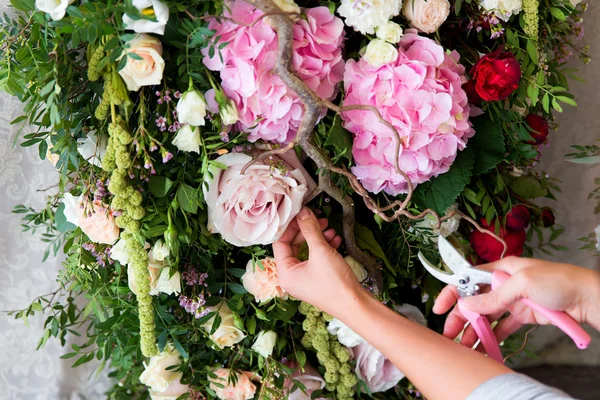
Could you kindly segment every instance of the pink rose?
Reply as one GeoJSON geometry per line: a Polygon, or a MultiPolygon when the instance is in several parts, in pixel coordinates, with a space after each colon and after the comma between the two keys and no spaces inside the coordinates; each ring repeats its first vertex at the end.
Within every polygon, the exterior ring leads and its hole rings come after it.
{"type": "MultiPolygon", "coordinates": [[[[287,391],[287,395],[286,399],[291,400],[310,400],[313,392],[324,389],[326,382],[314,367],[307,363],[302,370],[302,368],[298,368],[296,362],[291,362],[288,366],[293,369],[295,369],[291,377],[285,380],[284,387],[287,391]],[[306,394],[299,387],[292,391],[296,381],[303,384],[306,389],[306,394]]],[[[314,400],[319,400],[320,398],[314,400]]]]}
{"type": "Polygon", "coordinates": [[[99,201],[90,202],[84,199],[82,195],[75,197],[69,193],[65,193],[63,200],[65,206],[64,213],[67,221],[79,227],[89,238],[92,242],[106,244],[113,244],[119,237],[119,229],[116,225],[111,211],[99,201]]]}
{"type": "Polygon", "coordinates": [[[380,392],[384,392],[397,385],[400,380],[405,376],[400,370],[380,352],[366,341],[352,348],[351,350],[356,361],[356,367],[355,372],[359,379],[365,382],[369,389],[373,393],[380,392]]]}
{"type": "Polygon", "coordinates": [[[221,368],[213,372],[216,376],[216,378],[209,377],[210,387],[216,394],[219,399],[228,400],[249,400],[253,398],[257,387],[252,383],[250,379],[257,375],[256,374],[249,372],[238,373],[226,368],[221,368]],[[237,380],[234,386],[230,381],[230,374],[235,373],[237,380]],[[218,387],[215,383],[219,383],[218,387]]]}
{"type": "Polygon", "coordinates": [[[240,247],[259,244],[268,245],[279,239],[289,224],[301,209],[309,190],[307,178],[303,174],[299,161],[295,158],[296,164],[279,159],[269,165],[259,162],[252,164],[242,176],[241,170],[253,158],[248,155],[239,153],[230,153],[217,158],[216,161],[227,166],[225,170],[212,167],[213,178],[208,181],[208,189],[204,188],[205,199],[208,206],[208,227],[211,232],[220,233],[225,241],[240,247]]]}
{"type": "Polygon", "coordinates": [[[251,259],[246,266],[246,272],[242,277],[242,283],[246,290],[254,296],[257,302],[265,302],[277,297],[281,298],[285,300],[288,296],[284,289],[279,286],[279,281],[275,261],[273,258],[266,258],[260,261],[265,269],[261,269],[259,265],[254,265],[251,259]]]}

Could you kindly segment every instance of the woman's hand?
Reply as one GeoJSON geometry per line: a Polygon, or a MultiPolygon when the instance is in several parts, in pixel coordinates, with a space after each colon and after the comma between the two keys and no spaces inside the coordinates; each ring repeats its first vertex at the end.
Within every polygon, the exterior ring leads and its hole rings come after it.
{"type": "Polygon", "coordinates": [[[362,290],[354,274],[344,259],[336,250],[340,245],[342,239],[331,229],[323,230],[328,226],[325,219],[318,220],[308,208],[304,207],[279,240],[273,244],[273,249],[281,287],[295,297],[311,304],[320,309],[337,316],[338,308],[346,304],[344,300],[356,293],[358,289],[362,290]],[[301,262],[297,257],[301,246],[305,241],[309,247],[309,260],[301,262]]]}
{"type": "MultiPolygon", "coordinates": [[[[565,312],[580,324],[586,322],[600,331],[600,273],[576,266],[526,258],[508,257],[499,261],[477,267],[491,271],[498,270],[506,272],[512,276],[503,284],[495,290],[465,299],[465,304],[472,310],[488,317],[492,321],[497,321],[507,310],[511,314],[499,322],[494,331],[498,341],[502,341],[525,324],[550,324],[548,319],[521,303],[520,299],[527,298],[546,308],[565,312]]],[[[454,339],[461,333],[467,320],[456,306],[448,316],[444,329],[444,336],[454,339]]],[[[458,294],[455,287],[446,286],[436,300],[433,310],[435,314],[444,314],[457,302],[458,294]]],[[[470,347],[478,340],[473,328],[469,327],[464,332],[461,343],[470,347]]]]}

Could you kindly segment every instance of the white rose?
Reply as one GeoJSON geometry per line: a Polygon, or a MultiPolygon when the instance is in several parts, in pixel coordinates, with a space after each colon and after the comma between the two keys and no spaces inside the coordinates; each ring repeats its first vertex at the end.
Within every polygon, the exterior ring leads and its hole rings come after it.
{"type": "Polygon", "coordinates": [[[127,42],[128,47],[125,52],[134,54],[141,59],[137,60],[124,53],[121,57],[127,57],[127,61],[125,67],[118,72],[125,82],[129,91],[137,91],[140,87],[145,86],[157,85],[161,83],[165,64],[162,55],[162,45],[159,40],[146,34],[141,34],[127,42]]]}
{"type": "Polygon", "coordinates": [[[450,11],[450,4],[448,0],[412,0],[406,2],[404,6],[404,15],[411,25],[422,32],[429,33],[433,33],[445,22],[449,15],[450,11]]]}
{"type": "Polygon", "coordinates": [[[356,276],[359,282],[363,281],[367,278],[368,274],[364,266],[352,257],[351,256],[347,256],[343,258],[348,264],[356,276]]]}
{"type": "Polygon", "coordinates": [[[381,25],[376,28],[376,34],[377,38],[381,39],[393,44],[397,44],[403,36],[403,31],[400,25],[392,21],[388,21],[381,25]]]}
{"type": "Polygon", "coordinates": [[[127,245],[125,240],[121,239],[110,249],[110,259],[117,261],[122,265],[126,265],[130,263],[131,257],[131,251],[127,245]]]}
{"type": "Polygon", "coordinates": [[[220,107],[220,114],[223,124],[228,125],[232,125],[236,123],[239,118],[237,107],[233,100],[228,100],[226,107],[220,107]]]}
{"type": "MultiPolygon", "coordinates": [[[[235,319],[233,313],[225,303],[223,303],[218,307],[218,312],[221,318],[221,322],[218,329],[210,336],[211,340],[215,343],[218,348],[222,349],[226,347],[230,347],[242,341],[247,336],[240,329],[235,326],[235,319]]],[[[215,318],[214,316],[206,323],[203,326],[207,332],[210,332],[215,318]]]]}
{"type": "Polygon", "coordinates": [[[379,67],[390,62],[395,61],[398,57],[398,52],[394,45],[390,44],[383,40],[379,39],[372,39],[369,43],[363,56],[364,60],[374,67],[379,67]]]}
{"type": "Polygon", "coordinates": [[[420,324],[427,327],[427,321],[421,311],[416,306],[409,304],[394,305],[394,309],[408,319],[412,321],[420,324]]]}
{"type": "Polygon", "coordinates": [[[49,14],[52,20],[58,20],[62,19],[65,15],[67,7],[76,0],[36,0],[35,5],[38,10],[45,12],[49,14]]]}
{"type": "Polygon", "coordinates": [[[167,245],[163,243],[161,239],[159,239],[154,245],[152,249],[152,253],[154,257],[155,260],[160,261],[164,261],[169,255],[169,249],[167,245]]]}
{"type": "Polygon", "coordinates": [[[258,334],[254,343],[251,348],[259,354],[265,358],[267,358],[272,355],[274,347],[276,343],[277,338],[277,334],[272,331],[262,331],[258,334]]]}
{"type": "Polygon", "coordinates": [[[149,387],[152,391],[159,392],[165,392],[174,380],[182,378],[182,373],[171,370],[167,370],[168,367],[180,364],[180,354],[169,342],[163,352],[156,356],[152,356],[148,364],[144,363],[145,369],[140,376],[140,382],[149,387]]]}
{"type": "Polygon", "coordinates": [[[152,21],[144,19],[135,20],[124,14],[122,19],[126,30],[132,30],[138,33],[152,33],[162,35],[164,34],[165,27],[169,18],[169,10],[167,5],[157,0],[133,0],[133,6],[140,10],[141,14],[154,17],[157,21],[152,21]]]}
{"type": "Polygon", "coordinates": [[[101,162],[105,154],[108,143],[108,138],[104,135],[99,137],[96,135],[96,131],[92,130],[93,131],[88,132],[87,137],[78,140],[77,147],[78,151],[83,158],[90,163],[98,167],[102,167],[101,162]]]}
{"type": "Polygon", "coordinates": [[[342,322],[337,319],[333,319],[329,324],[327,329],[330,334],[337,336],[339,342],[343,345],[347,347],[353,347],[357,346],[365,341],[361,336],[356,333],[342,322]]]}
{"type": "Polygon", "coordinates": [[[181,124],[188,124],[194,126],[205,126],[206,108],[206,103],[203,95],[198,90],[187,90],[181,97],[176,107],[178,115],[178,119],[181,124]]]}
{"type": "Polygon", "coordinates": [[[187,124],[180,128],[172,142],[180,151],[193,152],[199,153],[201,141],[200,140],[200,129],[196,126],[192,126],[187,124]]]}
{"type": "Polygon", "coordinates": [[[164,268],[160,270],[160,274],[158,279],[153,286],[149,294],[154,296],[163,293],[170,295],[174,294],[177,295],[181,292],[181,276],[179,272],[175,272],[172,277],[168,268],[164,268]]]}
{"type": "Polygon", "coordinates": [[[364,34],[373,34],[376,27],[382,25],[395,16],[399,15],[402,5],[402,0],[342,0],[340,5],[337,10],[338,14],[343,17],[347,26],[351,26],[354,30],[364,34]]]}

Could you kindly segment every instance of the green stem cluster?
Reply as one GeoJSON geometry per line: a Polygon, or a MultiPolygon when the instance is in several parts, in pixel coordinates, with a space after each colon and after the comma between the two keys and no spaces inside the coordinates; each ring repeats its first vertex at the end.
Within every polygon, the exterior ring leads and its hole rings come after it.
{"type": "Polygon", "coordinates": [[[529,37],[534,38],[538,38],[539,34],[539,0],[524,0],[523,3],[524,20],[525,24],[524,27],[524,31],[529,37]]]}
{"type": "Polygon", "coordinates": [[[317,354],[318,361],[325,369],[324,377],[326,382],[326,389],[332,392],[337,391],[337,400],[349,400],[354,398],[354,387],[358,384],[358,379],[352,370],[351,359],[351,355],[348,349],[339,343],[336,336],[330,334],[327,330],[327,323],[331,321],[332,317],[307,303],[301,302],[299,309],[300,313],[306,316],[302,326],[305,334],[301,342],[304,347],[308,349],[314,349],[317,354]]]}
{"type": "MultiPolygon", "coordinates": [[[[115,223],[122,229],[121,238],[126,244],[131,255],[129,267],[133,269],[133,276],[129,279],[135,279],[136,293],[138,304],[140,324],[140,346],[144,356],[149,357],[157,353],[155,330],[154,313],[150,291],[150,277],[148,267],[148,254],[144,248],[145,242],[139,231],[141,227],[140,220],[145,216],[145,210],[141,204],[144,196],[128,182],[128,171],[132,165],[131,155],[128,148],[133,140],[126,123],[121,117],[116,115],[115,104],[111,102],[112,120],[108,127],[109,139],[107,151],[102,163],[104,169],[112,172],[108,189],[113,195],[112,208],[121,211],[121,215],[116,218],[115,223]]],[[[110,98],[110,93],[105,96],[110,98]]]]}

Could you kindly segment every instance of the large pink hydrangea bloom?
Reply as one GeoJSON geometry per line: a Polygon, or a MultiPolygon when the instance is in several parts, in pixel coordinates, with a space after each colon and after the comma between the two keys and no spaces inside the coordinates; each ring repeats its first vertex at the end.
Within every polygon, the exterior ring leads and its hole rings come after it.
{"type": "MultiPolygon", "coordinates": [[[[234,20],[211,20],[208,28],[215,31],[214,38],[221,37],[216,44],[227,43],[225,47],[210,58],[208,48],[203,49],[203,62],[210,70],[219,71],[224,93],[236,103],[240,118],[235,128],[249,132],[249,140],[254,141],[261,139],[268,141],[287,142],[294,137],[298,129],[304,110],[301,100],[280,80],[273,68],[277,59],[277,34],[264,18],[252,26],[239,25],[235,22],[250,25],[261,16],[262,12],[241,0],[227,2],[223,15],[234,20]]],[[[336,95],[336,85],[342,80],[344,71],[344,61],[341,54],[344,35],[344,25],[342,20],[332,15],[327,7],[317,7],[304,10],[306,19],[302,18],[294,24],[293,59],[293,67],[301,79],[322,98],[331,99],[336,95]]]]}
{"type": "Polygon", "coordinates": [[[371,111],[352,111],[343,113],[344,127],[354,134],[353,153],[356,165],[351,170],[360,179],[367,190],[377,193],[382,190],[392,195],[407,192],[407,182],[395,169],[395,159],[399,156],[399,166],[408,176],[415,185],[447,171],[455,159],[458,151],[464,149],[467,141],[474,133],[469,117],[472,112],[462,85],[466,80],[463,66],[458,63],[459,55],[455,51],[448,55],[441,46],[431,39],[418,35],[416,30],[408,29],[399,44],[399,54],[397,60],[375,68],[362,59],[358,61],[347,61],[344,79],[346,94],[344,105],[371,105],[377,107],[383,117],[397,129],[403,142],[398,155],[395,151],[397,142],[394,133],[378,120],[377,116],[371,111]]]}

